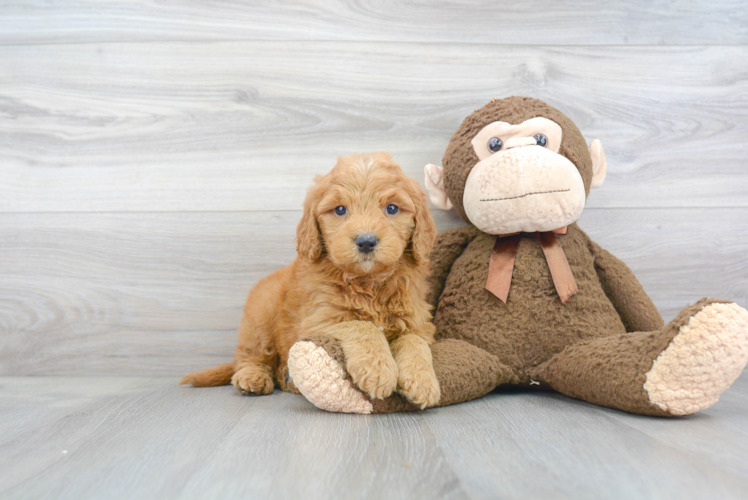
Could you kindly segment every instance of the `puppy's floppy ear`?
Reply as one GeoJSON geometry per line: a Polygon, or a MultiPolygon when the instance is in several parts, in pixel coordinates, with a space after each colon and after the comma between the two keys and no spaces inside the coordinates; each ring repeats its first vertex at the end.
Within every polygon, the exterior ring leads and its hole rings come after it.
{"type": "Polygon", "coordinates": [[[429,256],[435,242],[437,233],[436,226],[434,221],[430,214],[426,195],[418,182],[409,178],[409,193],[415,206],[415,225],[411,237],[411,245],[414,259],[417,265],[428,262],[429,256]]]}
{"type": "Polygon", "coordinates": [[[308,190],[304,203],[304,209],[302,217],[297,227],[297,252],[299,256],[309,261],[313,262],[319,259],[323,252],[323,248],[322,239],[315,211],[320,193],[319,184],[319,178],[317,178],[314,185],[308,190]]]}

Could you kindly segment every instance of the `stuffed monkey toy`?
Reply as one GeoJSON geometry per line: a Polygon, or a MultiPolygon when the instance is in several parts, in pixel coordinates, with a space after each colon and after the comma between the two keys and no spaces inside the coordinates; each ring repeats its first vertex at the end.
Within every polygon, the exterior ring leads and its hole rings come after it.
{"type": "MultiPolygon", "coordinates": [[[[646,415],[673,416],[693,414],[712,405],[740,374],[748,359],[748,311],[727,300],[703,299],[685,308],[667,325],[627,265],[592,241],[576,224],[591,188],[600,187],[606,175],[606,159],[598,139],[589,146],[574,123],[560,111],[534,98],[514,97],[492,101],[466,118],[449,143],[441,166],[426,166],[426,186],[435,207],[455,210],[468,225],[440,232],[432,252],[428,299],[435,309],[436,342],[430,347],[441,390],[440,407],[477,398],[502,385],[551,388],[563,394],[598,405],[646,415]]],[[[345,359],[337,342],[319,335],[293,345],[288,367],[296,387],[314,404],[329,411],[375,413],[413,410],[417,407],[396,393],[377,400],[359,390],[345,370],[345,359]]]]}

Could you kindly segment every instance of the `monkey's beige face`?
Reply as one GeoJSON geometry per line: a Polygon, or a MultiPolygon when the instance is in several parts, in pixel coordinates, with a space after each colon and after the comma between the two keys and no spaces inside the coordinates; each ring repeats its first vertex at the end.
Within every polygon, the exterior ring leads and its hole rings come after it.
{"type": "Polygon", "coordinates": [[[561,144],[562,130],[558,124],[546,118],[537,117],[516,125],[499,121],[488,124],[470,141],[480,161],[472,168],[465,185],[463,203],[466,215],[476,227],[490,234],[507,234],[521,232],[550,231],[567,225],[577,220],[584,208],[585,202],[584,182],[575,165],[558,152],[561,144]]]}
{"type": "Polygon", "coordinates": [[[357,164],[341,165],[335,177],[317,204],[318,222],[326,250],[333,264],[344,271],[355,274],[365,274],[381,272],[393,268],[403,256],[416,223],[415,215],[416,207],[404,184],[409,181],[402,173],[389,168],[379,168],[377,164],[357,164]]]}
{"type": "Polygon", "coordinates": [[[589,147],[589,158],[584,150],[587,145],[577,128],[563,114],[539,101],[527,98],[509,98],[490,103],[468,117],[452,139],[445,155],[445,167],[430,164],[425,167],[425,185],[434,206],[447,210],[454,206],[462,217],[486,233],[500,235],[521,232],[539,232],[559,229],[576,221],[583,211],[588,190],[602,185],[606,175],[607,164],[600,140],[595,139],[589,147]],[[513,125],[504,119],[525,115],[526,120],[513,125]],[[462,197],[450,200],[449,195],[462,197]],[[489,115],[496,121],[488,123],[489,115]]]}

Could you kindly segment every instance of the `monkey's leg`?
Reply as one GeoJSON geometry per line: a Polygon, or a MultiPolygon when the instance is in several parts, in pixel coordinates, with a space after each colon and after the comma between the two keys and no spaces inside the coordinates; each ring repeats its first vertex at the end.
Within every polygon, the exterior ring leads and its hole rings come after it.
{"type": "MultiPolygon", "coordinates": [[[[288,363],[289,371],[294,383],[304,396],[317,407],[328,411],[350,413],[387,413],[419,410],[418,406],[412,404],[397,393],[381,400],[369,398],[355,386],[345,368],[346,360],[338,341],[323,335],[315,335],[295,344],[290,350],[288,363]]],[[[499,362],[498,358],[487,352],[463,341],[448,339],[435,342],[431,347],[434,369],[441,391],[441,397],[437,406],[444,406],[479,398],[502,384],[517,383],[519,379],[510,368],[499,362]]]]}
{"type": "Polygon", "coordinates": [[[740,374],[748,359],[748,311],[734,303],[702,298],[697,304],[687,307],[670,323],[655,331],[629,333],[588,341],[569,347],[535,369],[530,376],[536,380],[547,383],[563,394],[596,404],[641,414],[665,416],[676,416],[692,414],[711,406],[740,374]]]}

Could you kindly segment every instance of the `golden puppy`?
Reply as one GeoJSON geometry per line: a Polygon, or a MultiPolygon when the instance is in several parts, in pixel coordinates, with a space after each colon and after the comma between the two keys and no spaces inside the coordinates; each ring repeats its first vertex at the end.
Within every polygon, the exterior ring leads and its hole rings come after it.
{"type": "Polygon", "coordinates": [[[338,339],[346,357],[347,369],[356,385],[373,398],[386,398],[396,389],[410,401],[422,407],[438,403],[441,391],[433,369],[430,348],[434,332],[429,306],[424,299],[429,254],[436,236],[436,228],[428,210],[425,194],[417,182],[407,177],[387,153],[341,157],[331,173],[317,177],[304,202],[304,212],[297,229],[297,258],[292,264],[259,281],[249,294],[245,307],[233,363],[187,375],[180,383],[198,386],[213,386],[231,383],[243,394],[270,394],[276,382],[282,390],[298,392],[287,374],[288,353],[292,345],[308,335],[322,333],[338,339]]]}

